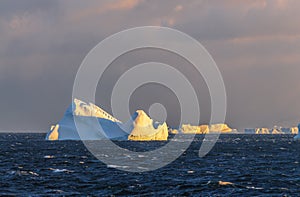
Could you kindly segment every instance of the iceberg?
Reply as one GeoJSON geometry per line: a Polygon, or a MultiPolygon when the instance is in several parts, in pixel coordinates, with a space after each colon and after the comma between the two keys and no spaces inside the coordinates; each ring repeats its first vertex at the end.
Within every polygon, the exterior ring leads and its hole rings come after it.
{"type": "Polygon", "coordinates": [[[65,113],[63,118],[54,126],[52,126],[50,130],[46,136],[46,140],[96,140],[108,138],[109,139],[126,139],[128,135],[120,126],[121,122],[105,111],[97,106],[91,103],[86,103],[75,98],[74,101],[68,108],[65,113]],[[76,123],[87,132],[78,134],[74,119],[74,118],[75,116],[77,121],[76,123]],[[99,125],[95,124],[95,117],[99,125]]]}
{"type": "Polygon", "coordinates": [[[283,127],[277,126],[275,125],[274,127],[270,129],[266,128],[245,128],[245,130],[244,130],[246,134],[298,134],[298,128],[296,127],[283,127]]]}
{"type": "Polygon", "coordinates": [[[273,129],[270,130],[271,134],[284,134],[283,130],[282,132],[282,127],[276,126],[274,126],[273,129]]]}
{"type": "Polygon", "coordinates": [[[294,127],[290,128],[290,133],[293,134],[298,134],[299,132],[299,128],[297,127],[294,127]]]}
{"type": "Polygon", "coordinates": [[[63,118],[60,120],[58,124],[52,126],[46,136],[46,140],[97,140],[108,139],[144,141],[147,140],[167,140],[168,136],[168,128],[166,123],[160,124],[150,119],[144,111],[138,110],[134,113],[130,120],[125,123],[123,123],[99,107],[92,103],[86,103],[75,98],[73,102],[68,108],[65,113],[63,118]],[[84,132],[78,133],[77,128],[78,125],[84,132]],[[75,125],[74,117],[76,120],[76,125],[75,125]]]}
{"type": "Polygon", "coordinates": [[[207,125],[194,126],[189,124],[183,124],[181,128],[181,132],[185,134],[205,134],[209,132],[209,126],[207,125]]]}
{"type": "Polygon", "coordinates": [[[226,124],[211,124],[209,128],[210,132],[217,132],[226,133],[230,133],[237,130],[231,128],[226,124]]]}
{"type": "Polygon", "coordinates": [[[132,119],[132,128],[133,128],[129,136],[128,135],[128,140],[139,141],[150,141],[155,140],[164,141],[168,139],[168,128],[166,123],[160,124],[159,122],[155,122],[142,110],[137,110],[133,116],[132,119]]]}
{"type": "Polygon", "coordinates": [[[181,132],[184,134],[204,134],[220,132],[223,133],[227,133],[236,132],[236,130],[231,128],[226,124],[217,124],[205,125],[193,126],[189,124],[183,124],[181,128],[181,132]]]}
{"type": "Polygon", "coordinates": [[[179,133],[178,129],[174,129],[170,128],[169,131],[169,133],[174,135],[179,134],[179,133]]]}
{"type": "MultiPolygon", "coordinates": [[[[300,140],[300,132],[294,137],[294,140],[300,140]]],[[[298,131],[300,131],[300,125],[299,123],[298,126],[298,131]]]]}
{"type": "Polygon", "coordinates": [[[255,130],[255,134],[270,134],[270,132],[268,128],[256,128],[255,130]]]}

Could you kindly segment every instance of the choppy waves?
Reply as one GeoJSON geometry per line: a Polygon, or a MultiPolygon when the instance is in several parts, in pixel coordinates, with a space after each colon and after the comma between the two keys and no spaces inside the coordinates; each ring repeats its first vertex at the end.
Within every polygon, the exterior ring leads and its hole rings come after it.
{"type": "MultiPolygon", "coordinates": [[[[222,135],[213,149],[205,158],[198,157],[198,151],[204,136],[197,136],[190,147],[182,156],[172,163],[158,170],[142,173],[131,173],[115,169],[128,168],[127,163],[117,166],[104,164],[91,155],[80,141],[68,141],[52,142],[43,140],[44,134],[0,134],[0,145],[1,149],[0,156],[0,195],[94,195],[99,196],[116,195],[121,196],[136,195],[187,196],[191,195],[200,196],[250,196],[261,195],[296,196],[300,194],[300,142],[293,142],[293,135],[222,135]]],[[[164,145],[164,142],[120,142],[114,142],[123,147],[139,152],[139,158],[144,159],[143,151],[155,149],[164,145]]],[[[184,137],[176,143],[184,141],[184,137]]],[[[131,155],[121,155],[126,158],[131,155]]]]}

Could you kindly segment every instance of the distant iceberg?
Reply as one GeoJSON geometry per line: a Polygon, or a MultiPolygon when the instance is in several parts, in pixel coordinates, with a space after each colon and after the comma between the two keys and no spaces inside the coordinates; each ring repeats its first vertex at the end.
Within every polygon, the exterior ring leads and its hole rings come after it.
{"type": "Polygon", "coordinates": [[[135,140],[139,141],[150,140],[167,140],[168,136],[168,128],[166,123],[160,124],[149,118],[144,111],[140,110],[134,113],[131,119],[125,123],[123,123],[99,107],[91,103],[86,103],[75,98],[73,102],[66,111],[63,117],[58,124],[52,126],[46,136],[46,140],[99,140],[104,139],[135,140]],[[81,130],[85,132],[78,133],[76,126],[80,126],[81,130]],[[76,118],[76,125],[74,120],[76,118]]]}
{"type": "MultiPolygon", "coordinates": [[[[294,140],[300,140],[300,132],[294,137],[294,140]]],[[[300,125],[299,123],[298,126],[298,131],[300,131],[300,125]]]]}
{"type": "Polygon", "coordinates": [[[196,126],[189,124],[182,124],[181,128],[177,130],[177,129],[170,130],[170,133],[175,134],[179,133],[186,134],[207,134],[211,133],[212,134],[217,132],[224,133],[237,133],[237,130],[235,129],[230,128],[227,124],[220,124],[202,125],[196,126]]]}
{"type": "Polygon", "coordinates": [[[275,125],[274,127],[269,129],[270,128],[245,128],[244,133],[247,134],[279,134],[279,135],[286,134],[298,134],[298,127],[285,127],[277,126],[275,125]]]}
{"type": "Polygon", "coordinates": [[[256,128],[255,130],[255,134],[270,134],[270,130],[267,128],[256,128]]]}

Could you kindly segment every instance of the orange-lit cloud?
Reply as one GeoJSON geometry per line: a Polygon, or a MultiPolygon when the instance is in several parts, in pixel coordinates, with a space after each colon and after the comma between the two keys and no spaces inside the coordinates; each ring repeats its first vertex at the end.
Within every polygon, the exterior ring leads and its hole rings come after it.
{"type": "Polygon", "coordinates": [[[232,6],[241,8],[245,8],[245,10],[258,9],[264,9],[268,7],[269,6],[280,9],[285,9],[295,0],[229,0],[223,5],[228,6],[232,6]]]}
{"type": "Polygon", "coordinates": [[[290,2],[289,0],[276,0],[276,4],[277,8],[284,9],[286,9],[288,6],[290,2]]]}
{"type": "Polygon", "coordinates": [[[6,21],[6,25],[8,26],[9,33],[11,33],[14,35],[21,35],[32,32],[36,30],[38,25],[38,19],[34,17],[27,13],[25,13],[21,15],[14,15],[10,20],[6,21]]]}
{"type": "Polygon", "coordinates": [[[182,10],[183,8],[183,6],[181,5],[177,5],[174,9],[174,11],[178,12],[182,10]]]}
{"type": "MultiPolygon", "coordinates": [[[[262,9],[266,7],[268,3],[268,0],[227,0],[225,3],[225,1],[221,4],[224,6],[228,8],[229,7],[238,7],[239,9],[243,9],[247,10],[252,9],[262,9]]],[[[219,1],[218,3],[220,3],[219,1]]],[[[208,2],[209,4],[209,1],[208,2]]]]}
{"type": "Polygon", "coordinates": [[[79,12],[74,14],[72,17],[74,20],[78,20],[84,18],[86,18],[98,15],[109,12],[110,11],[116,11],[129,10],[133,8],[138,5],[141,1],[142,0],[118,0],[116,1],[111,1],[107,3],[103,4],[91,5],[91,6],[86,8],[79,12]]]}

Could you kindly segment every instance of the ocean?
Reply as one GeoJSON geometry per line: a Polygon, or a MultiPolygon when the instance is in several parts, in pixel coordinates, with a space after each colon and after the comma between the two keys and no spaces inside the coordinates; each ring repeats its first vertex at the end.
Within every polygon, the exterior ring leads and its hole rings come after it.
{"type": "MultiPolygon", "coordinates": [[[[300,142],[293,141],[293,135],[221,135],[213,149],[203,158],[198,157],[198,152],[203,139],[203,135],[197,135],[191,145],[178,159],[166,166],[154,171],[135,173],[118,170],[101,162],[92,155],[80,141],[44,141],[45,134],[23,134],[1,133],[0,138],[0,195],[34,196],[55,195],[59,196],[72,195],[85,196],[89,195],[94,196],[300,196],[300,142]],[[230,184],[221,184],[225,182],[230,182],[230,184]]],[[[116,144],[126,148],[142,152],[151,149],[156,149],[167,142],[141,142],[117,141],[116,144]]]]}

